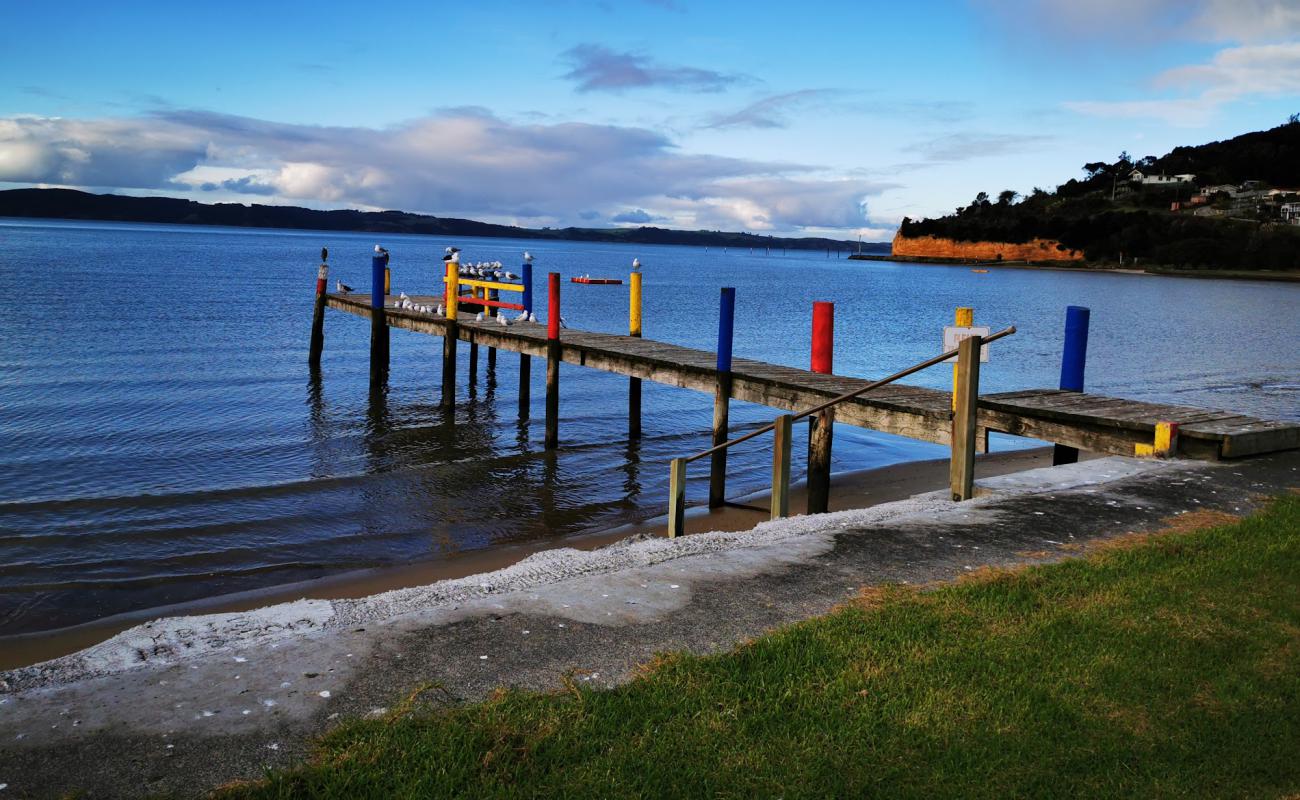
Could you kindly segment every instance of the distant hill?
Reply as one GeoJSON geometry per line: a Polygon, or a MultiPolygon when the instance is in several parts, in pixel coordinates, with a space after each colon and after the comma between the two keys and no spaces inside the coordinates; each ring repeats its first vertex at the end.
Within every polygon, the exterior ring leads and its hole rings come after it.
{"type": "MultiPolygon", "coordinates": [[[[17,189],[0,192],[0,216],[291,229],[422,234],[465,237],[490,237],[655,244],[823,250],[857,250],[857,242],[816,237],[784,238],[737,232],[673,230],[655,227],[621,228],[527,228],[396,211],[318,210],[289,206],[229,204],[206,204],[183,199],[96,194],[64,189],[17,189]]],[[[888,243],[863,243],[863,251],[889,253],[888,243]]]]}
{"type": "Polygon", "coordinates": [[[1300,201],[1300,119],[1293,117],[1286,125],[1198,146],[1179,147],[1164,156],[1134,159],[1124,152],[1115,162],[1095,162],[1083,165],[1084,179],[1070,179],[1050,192],[1037,188],[1025,198],[1008,189],[995,198],[981,192],[973,202],[942,218],[903,221],[898,234],[910,247],[927,237],[949,242],[1003,242],[1017,244],[1038,240],[1055,240],[1066,250],[1080,251],[1090,263],[1113,265],[1120,263],[1183,268],[1257,270],[1300,270],[1300,226],[1285,223],[1284,204],[1300,201]],[[1171,176],[1194,174],[1192,183],[1176,183],[1171,176]],[[1136,173],[1160,182],[1145,184],[1135,179],[1136,173]],[[1214,193],[1199,190],[1226,187],[1214,193]]]}

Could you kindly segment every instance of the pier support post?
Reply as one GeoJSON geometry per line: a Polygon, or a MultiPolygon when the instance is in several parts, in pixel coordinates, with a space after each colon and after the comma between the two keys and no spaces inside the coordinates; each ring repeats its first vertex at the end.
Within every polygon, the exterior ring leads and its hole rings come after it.
{"type": "MultiPolygon", "coordinates": [[[[717,355],[717,373],[713,413],[712,446],[720,445],[727,440],[729,423],[729,402],[732,390],[732,358],[734,331],[735,287],[723,287],[721,291],[720,298],[717,355]]],[[[708,504],[710,508],[722,507],[725,500],[727,456],[727,449],[720,449],[711,454],[709,495],[708,504]]]]}
{"type": "Polygon", "coordinates": [[[560,274],[553,272],[548,274],[548,320],[546,392],[545,449],[555,449],[558,445],[559,380],[561,351],[560,338],[560,274]]]}
{"type": "Polygon", "coordinates": [[[469,345],[468,387],[471,394],[475,392],[477,387],[478,357],[478,346],[476,342],[471,341],[469,345]]]}
{"type": "Polygon", "coordinates": [[[668,524],[668,538],[676,538],[684,533],[685,495],[686,473],[687,460],[683,458],[671,459],[670,470],[668,524]]]}
{"type": "Polygon", "coordinates": [[[389,368],[389,331],[386,321],[384,282],[384,272],[387,261],[382,255],[372,256],[371,304],[371,317],[370,380],[372,387],[383,383],[387,376],[389,368]]]}
{"type": "MultiPolygon", "coordinates": [[[[1059,389],[1082,392],[1084,388],[1084,378],[1090,314],[1090,310],[1086,307],[1068,306],[1066,312],[1065,338],[1062,359],[1059,389]]],[[[1056,444],[1053,449],[1053,465],[1071,464],[1078,461],[1079,451],[1073,447],[1056,444]]]]}
{"type": "MultiPolygon", "coordinates": [[[[639,261],[634,264],[634,270],[630,275],[629,310],[629,336],[642,337],[642,275],[639,271],[639,261]]],[[[628,434],[630,439],[639,439],[642,434],[642,415],[641,411],[642,389],[642,379],[629,376],[628,413],[628,434]]]]}
{"type": "MultiPolygon", "coordinates": [[[[954,320],[954,326],[961,327],[969,327],[973,326],[973,313],[974,309],[970,307],[959,307],[955,309],[954,320]]],[[[953,363],[953,389],[952,408],[955,412],[957,405],[958,363],[953,363]]]]}
{"type": "MultiPolygon", "coordinates": [[[[527,420],[530,415],[531,361],[531,356],[521,353],[519,365],[519,415],[521,420],[527,420]]],[[[533,312],[533,256],[525,251],[521,268],[521,280],[523,287],[523,300],[524,312],[531,316],[533,312]]]]}
{"type": "Polygon", "coordinates": [[[324,337],[323,328],[326,304],[328,269],[328,265],[324,259],[326,252],[323,248],[322,252],[323,258],[318,270],[309,351],[309,365],[314,369],[319,369],[324,343],[324,337]]]}
{"type": "MultiPolygon", "coordinates": [[[[807,472],[807,513],[812,514],[828,512],[834,416],[834,409],[830,408],[809,417],[809,430],[807,472]]],[[[813,312],[811,360],[811,371],[822,374],[831,374],[833,370],[834,326],[834,304],[830,302],[815,302],[813,312]]]]}
{"type": "Polygon", "coordinates": [[[789,517],[789,493],[791,454],[791,444],[793,415],[786,414],[778,417],[775,422],[774,432],[770,519],[789,517]]]}
{"type": "Polygon", "coordinates": [[[974,474],[980,351],[984,337],[972,336],[959,343],[957,370],[956,401],[951,440],[950,474],[951,496],[954,501],[970,500],[974,494],[974,474]]]}
{"type": "Polygon", "coordinates": [[[455,407],[456,382],[456,358],[458,342],[458,324],[457,320],[459,288],[458,284],[459,272],[458,253],[453,253],[452,259],[446,262],[445,292],[446,328],[443,345],[442,386],[441,408],[449,410],[455,407]]]}

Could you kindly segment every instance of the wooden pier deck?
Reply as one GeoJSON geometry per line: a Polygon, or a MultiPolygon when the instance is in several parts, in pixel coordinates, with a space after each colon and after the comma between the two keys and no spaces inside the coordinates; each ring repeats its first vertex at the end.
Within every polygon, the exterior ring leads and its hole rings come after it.
{"type": "MultiPolygon", "coordinates": [[[[1049,389],[980,395],[976,423],[979,432],[998,431],[1106,454],[1133,455],[1135,445],[1152,443],[1157,422],[1179,423],[1178,456],[1212,460],[1242,457],[1300,447],[1300,423],[1263,420],[1228,412],[1143,402],[1049,389]]],[[[717,386],[716,353],[638,337],[564,329],[560,335],[560,357],[563,362],[713,395],[717,386]]],[[[894,384],[838,405],[834,421],[945,445],[952,442],[951,394],[945,391],[894,384]]],[[[806,409],[867,384],[866,379],[824,374],[742,358],[733,359],[731,398],[789,411],[806,409]]],[[[491,317],[477,323],[472,314],[459,313],[456,329],[460,341],[543,358],[547,355],[547,330],[544,324],[512,322],[507,328],[491,317]]],[[[444,316],[389,307],[384,312],[387,326],[444,337],[448,326],[444,316]]],[[[369,295],[329,293],[326,306],[368,319],[372,318],[369,295]]],[[[437,306],[442,296],[411,297],[415,303],[437,306]]]]}

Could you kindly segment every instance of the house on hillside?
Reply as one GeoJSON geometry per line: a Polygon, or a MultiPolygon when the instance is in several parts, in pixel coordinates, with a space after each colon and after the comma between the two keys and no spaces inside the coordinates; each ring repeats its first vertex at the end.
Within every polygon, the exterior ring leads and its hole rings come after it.
{"type": "Polygon", "coordinates": [[[1195,183],[1195,174],[1181,174],[1169,176],[1162,173],[1158,174],[1147,173],[1134,169],[1129,176],[1130,182],[1137,183],[1147,186],[1175,186],[1195,183]]]}
{"type": "Polygon", "coordinates": [[[1300,202],[1283,203],[1280,207],[1280,212],[1281,220],[1286,224],[1300,226],[1300,202]]]}

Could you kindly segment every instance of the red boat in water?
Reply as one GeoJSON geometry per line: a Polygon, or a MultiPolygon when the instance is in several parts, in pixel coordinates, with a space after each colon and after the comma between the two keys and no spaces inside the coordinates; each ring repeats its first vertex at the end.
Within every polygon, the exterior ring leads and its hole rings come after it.
{"type": "Polygon", "coordinates": [[[583,276],[576,276],[571,278],[572,283],[599,285],[620,285],[624,282],[620,279],[614,278],[594,278],[585,275],[583,276]]]}

